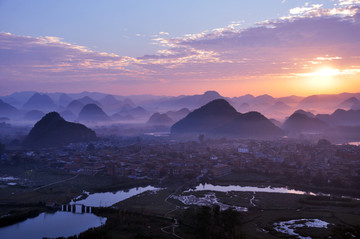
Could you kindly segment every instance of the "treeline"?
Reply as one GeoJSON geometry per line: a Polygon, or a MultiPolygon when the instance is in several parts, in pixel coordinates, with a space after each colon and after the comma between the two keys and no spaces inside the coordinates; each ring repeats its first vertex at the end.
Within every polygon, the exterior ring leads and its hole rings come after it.
{"type": "Polygon", "coordinates": [[[13,215],[7,216],[0,218],[0,227],[3,227],[18,223],[26,220],[30,218],[33,218],[39,215],[42,211],[38,209],[33,209],[28,211],[17,213],[16,213],[13,215]]]}

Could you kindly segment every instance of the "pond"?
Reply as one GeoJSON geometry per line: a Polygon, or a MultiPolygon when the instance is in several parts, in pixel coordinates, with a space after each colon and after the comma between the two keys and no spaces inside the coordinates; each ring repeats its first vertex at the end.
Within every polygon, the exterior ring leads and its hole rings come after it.
{"type": "Polygon", "coordinates": [[[315,193],[307,192],[298,190],[290,189],[286,187],[269,187],[271,186],[265,187],[246,186],[232,185],[223,186],[219,185],[215,185],[204,183],[206,184],[200,184],[193,189],[188,190],[187,192],[196,191],[208,191],[227,192],[231,191],[246,192],[257,192],[278,193],[295,194],[306,195],[304,194],[311,195],[316,195],[315,193]]]}
{"type": "Polygon", "coordinates": [[[348,144],[350,145],[359,146],[360,146],[360,142],[349,142],[348,144]]]}
{"type": "Polygon", "coordinates": [[[154,191],[161,190],[160,188],[156,188],[151,186],[146,186],[148,187],[142,187],[132,188],[128,190],[123,190],[115,192],[109,192],[99,193],[89,194],[88,197],[82,200],[73,200],[70,204],[76,203],[77,204],[82,204],[86,206],[101,207],[107,207],[111,206],[116,203],[124,200],[129,198],[147,191],[154,191]]]}
{"type": "Polygon", "coordinates": [[[282,233],[302,239],[312,239],[312,237],[308,236],[302,236],[298,233],[296,231],[297,228],[310,228],[308,229],[315,228],[324,228],[326,229],[330,223],[323,221],[319,219],[297,219],[295,220],[283,221],[278,223],[274,223],[274,230],[275,230],[282,233]]]}
{"type": "Polygon", "coordinates": [[[0,228],[0,237],[6,239],[4,238],[31,239],[36,239],[46,237],[52,238],[57,237],[68,237],[73,235],[77,235],[86,230],[90,228],[97,227],[102,225],[106,222],[106,218],[100,217],[90,213],[78,214],[79,213],[65,212],[58,211],[54,213],[40,213],[37,217],[28,219],[22,222],[12,225],[0,228]]]}

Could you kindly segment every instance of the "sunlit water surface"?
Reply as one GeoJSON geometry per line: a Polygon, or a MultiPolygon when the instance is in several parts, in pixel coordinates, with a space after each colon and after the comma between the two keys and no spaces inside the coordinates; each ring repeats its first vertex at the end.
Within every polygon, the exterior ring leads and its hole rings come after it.
{"type": "Polygon", "coordinates": [[[82,200],[76,201],[72,201],[72,203],[82,204],[86,206],[101,207],[107,207],[111,206],[116,203],[124,200],[129,198],[147,191],[156,191],[161,189],[150,186],[146,186],[148,187],[140,187],[134,188],[127,190],[123,190],[115,192],[111,192],[97,193],[91,194],[86,198],[82,200]]]}

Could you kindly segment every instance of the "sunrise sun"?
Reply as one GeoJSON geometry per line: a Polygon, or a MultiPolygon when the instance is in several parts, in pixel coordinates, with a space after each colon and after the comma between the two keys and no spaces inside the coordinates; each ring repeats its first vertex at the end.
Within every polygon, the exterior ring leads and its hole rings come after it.
{"type": "Polygon", "coordinates": [[[339,69],[337,69],[329,67],[325,67],[318,70],[319,71],[314,72],[314,75],[324,77],[331,77],[337,75],[339,75],[340,72],[339,69]]]}
{"type": "Polygon", "coordinates": [[[336,81],[336,76],[340,74],[340,70],[335,68],[329,67],[322,67],[324,68],[320,68],[315,71],[311,73],[304,74],[307,78],[308,85],[313,88],[315,89],[322,90],[327,90],[331,89],[336,86],[335,85],[336,81]]]}

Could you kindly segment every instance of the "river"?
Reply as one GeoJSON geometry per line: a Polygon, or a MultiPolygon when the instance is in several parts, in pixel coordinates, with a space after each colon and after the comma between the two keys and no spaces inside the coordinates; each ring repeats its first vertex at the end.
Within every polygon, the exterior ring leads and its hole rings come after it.
{"type": "MultiPolygon", "coordinates": [[[[76,207],[76,213],[59,211],[52,213],[41,213],[36,217],[27,219],[27,220],[8,226],[0,228],[0,239],[10,239],[14,238],[19,239],[36,239],[46,237],[54,238],[55,237],[67,237],[80,234],[82,232],[90,228],[101,226],[106,222],[106,218],[99,217],[91,213],[81,213],[81,208],[76,207]]],[[[115,192],[109,192],[89,194],[88,197],[82,200],[72,200],[71,204],[81,204],[86,206],[99,207],[108,207],[114,204],[147,191],[155,191],[161,189],[150,186],[142,187],[132,188],[128,190],[123,190],[115,192]]]]}
{"type": "Polygon", "coordinates": [[[19,239],[36,239],[46,237],[54,238],[55,237],[67,237],[78,234],[90,228],[100,226],[106,222],[106,218],[100,217],[90,213],[78,214],[79,213],[65,212],[58,211],[54,213],[40,213],[37,217],[28,219],[22,222],[12,225],[0,228],[0,238],[6,239],[10,239],[14,238],[19,239]]]}

